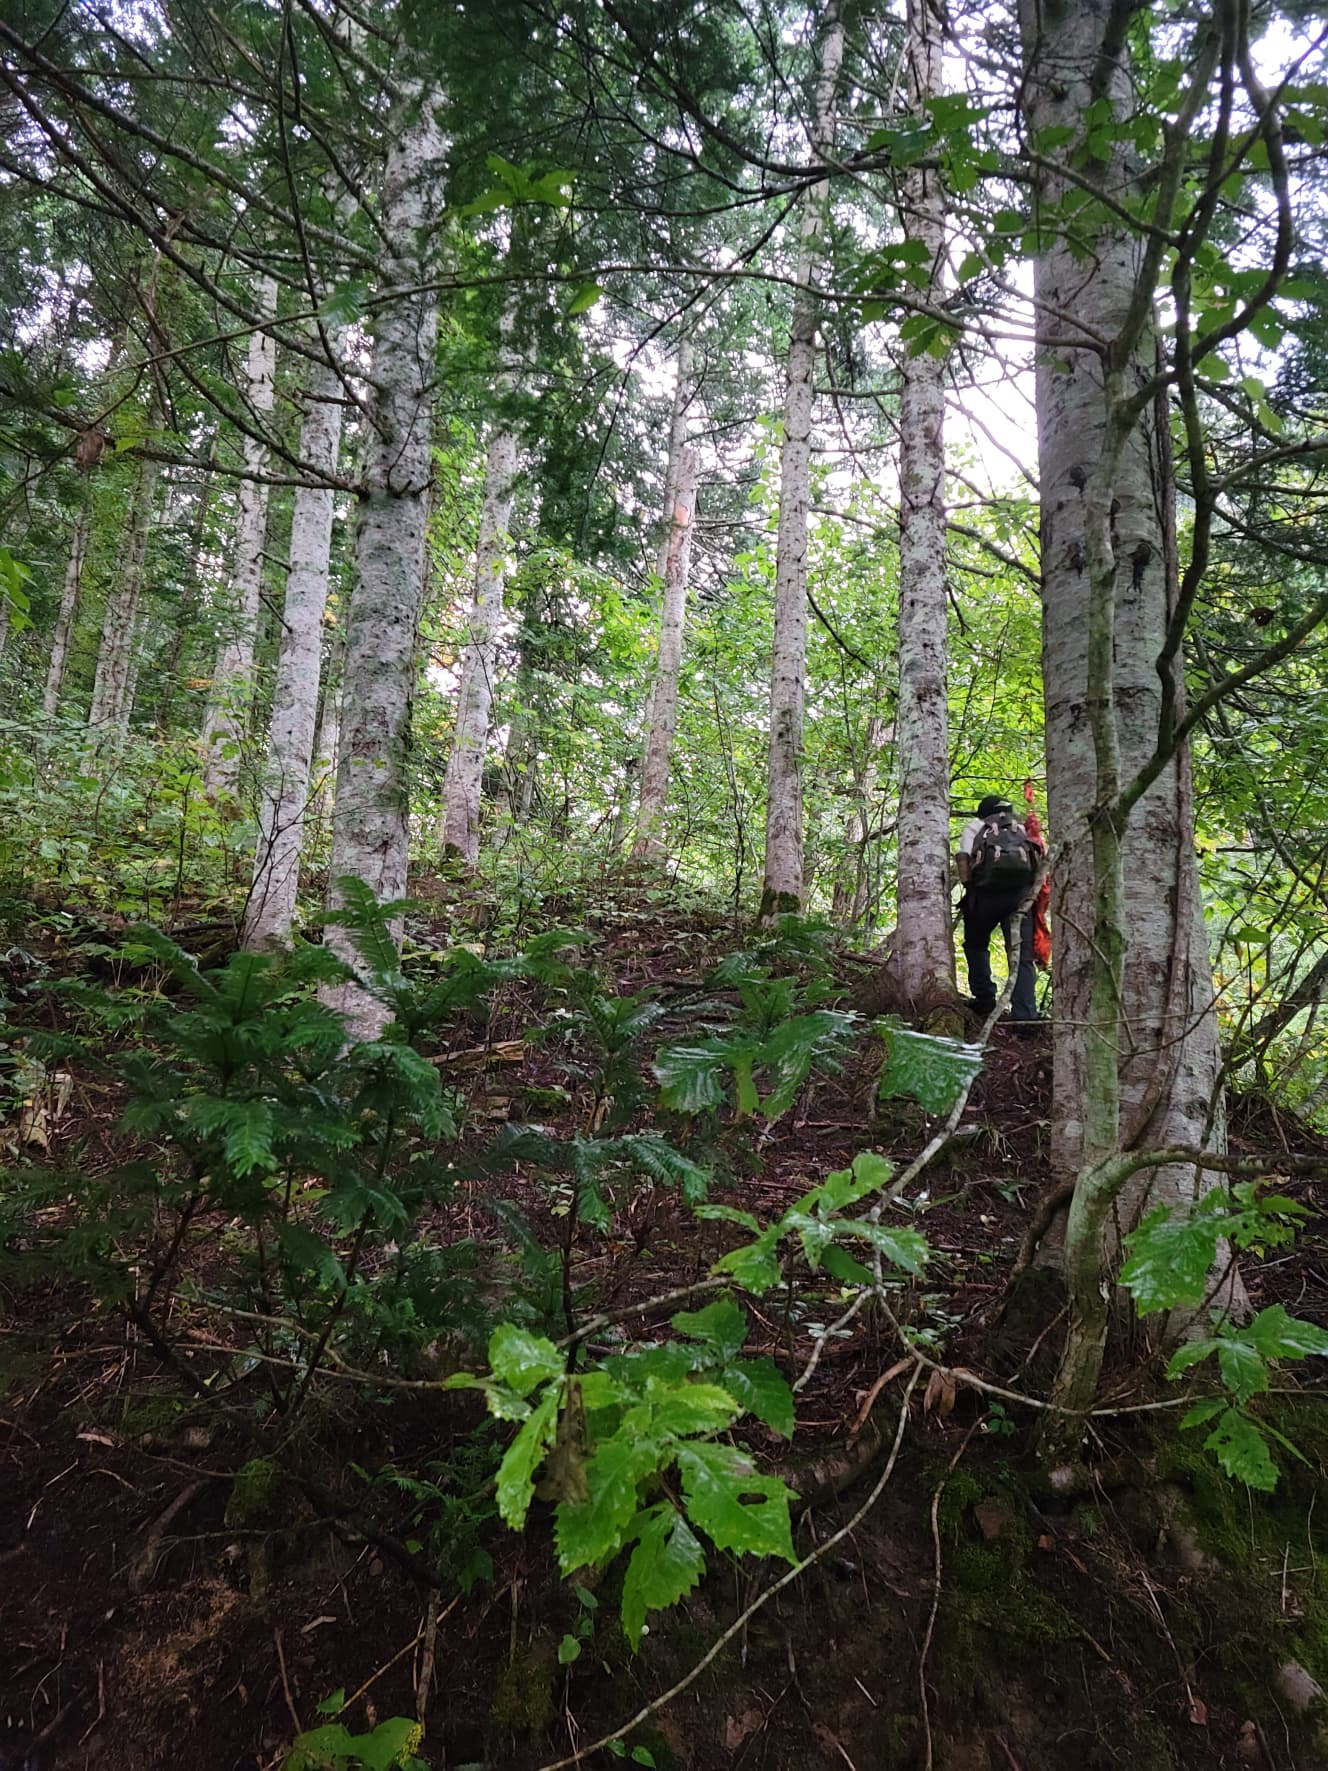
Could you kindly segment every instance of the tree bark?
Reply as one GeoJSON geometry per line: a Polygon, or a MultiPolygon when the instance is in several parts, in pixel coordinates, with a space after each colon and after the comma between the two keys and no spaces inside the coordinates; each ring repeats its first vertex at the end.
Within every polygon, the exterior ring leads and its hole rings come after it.
{"type": "MultiPolygon", "coordinates": [[[[247,732],[261,600],[263,558],[268,506],[268,485],[254,477],[242,478],[238,492],[233,565],[204,727],[204,781],[209,794],[234,794],[239,780],[241,746],[247,732]]],[[[250,335],[246,377],[246,406],[259,429],[270,416],[275,402],[275,338],[260,328],[250,335]]],[[[268,457],[264,443],[246,434],[242,448],[242,466],[249,476],[260,474],[268,457]]],[[[264,276],[255,287],[255,312],[264,319],[276,314],[276,282],[264,276]]]]}
{"type": "MultiPolygon", "coordinates": [[[[956,989],[949,870],[950,853],[945,464],[945,362],[928,351],[909,356],[906,346],[901,369],[899,690],[897,720],[901,835],[897,887],[897,933],[893,962],[904,999],[920,1004],[956,989]]],[[[914,166],[901,176],[904,237],[924,244],[931,278],[923,296],[934,303],[941,295],[944,254],[944,201],[939,175],[934,171],[914,166]]],[[[931,0],[908,0],[907,83],[911,110],[922,116],[928,99],[942,92],[942,24],[931,0]]]]}
{"type": "MultiPolygon", "coordinates": [[[[335,496],[330,486],[300,485],[294,497],[280,648],[273,694],[252,883],[243,926],[243,946],[249,950],[289,944],[295,914],[317,720],[323,620],[327,602],[335,496]]],[[[336,470],[340,446],[344,389],[336,360],[327,360],[310,370],[300,436],[300,458],[311,477],[331,476],[336,470]]],[[[336,358],[345,329],[325,326],[324,342],[336,358]]]]}
{"type": "Polygon", "coordinates": [[[216,476],[212,469],[216,448],[215,437],[207,449],[203,477],[198,492],[192,524],[189,576],[181,591],[176,617],[173,622],[156,710],[156,727],[159,738],[167,738],[175,728],[174,714],[184,659],[197,630],[207,566],[210,515],[216,488],[216,476]]]}
{"type": "MultiPolygon", "coordinates": [[[[1053,1157],[1062,1173],[1077,1177],[1065,1233],[1071,1323],[1054,1397],[1062,1408],[1081,1413],[1094,1395],[1109,1325],[1110,1273],[1120,1239],[1146,1203],[1194,1197],[1194,1170],[1171,1168],[1132,1175],[1118,1152],[1146,1131],[1148,1145],[1213,1145],[1209,1114],[1220,1071],[1212,980],[1197,882],[1188,758],[1182,751],[1136,800],[1127,790],[1158,744],[1163,687],[1158,668],[1175,594],[1172,516],[1175,494],[1163,411],[1134,399],[1156,370],[1151,280],[1144,235],[1101,211],[1090,251],[1077,224],[1073,243],[1051,222],[1035,266],[1045,709],[1050,822],[1061,853],[1055,868],[1053,1157]]],[[[1020,0],[1026,60],[1025,119],[1030,136],[1057,124],[1080,133],[1087,110],[1101,98],[1126,120],[1133,105],[1128,49],[1110,38],[1119,15],[1084,0],[1056,9],[1020,0]]],[[[1096,174],[1117,204],[1130,202],[1144,172],[1118,144],[1096,174]]],[[[1042,214],[1062,195],[1063,181],[1043,173],[1037,195],[1042,214]]],[[[1060,1428],[1051,1437],[1064,1449],[1075,1429],[1060,1428]]],[[[1179,655],[1170,662],[1178,692],[1182,667],[1179,655]]]]}
{"type": "Polygon", "coordinates": [[[660,832],[666,808],[671,755],[677,722],[679,689],[699,455],[695,449],[684,445],[678,450],[663,568],[663,597],[658,655],[642,774],[637,829],[632,858],[638,860],[660,856],[663,847],[660,832]]]}
{"type": "Polygon", "coordinates": [[[106,605],[88,720],[90,728],[112,733],[126,729],[130,718],[134,677],[134,649],[138,634],[138,613],[154,510],[159,469],[155,460],[142,459],[130,515],[121,571],[106,605]]]}
{"type": "MultiPolygon", "coordinates": [[[[347,640],[331,865],[332,903],[340,903],[337,881],[348,874],[367,884],[381,903],[401,897],[406,885],[408,816],[406,773],[424,573],[425,524],[431,475],[431,421],[437,318],[437,295],[428,287],[434,272],[445,146],[434,112],[434,95],[418,80],[404,81],[383,186],[382,231],[396,247],[382,269],[382,293],[394,295],[375,309],[366,466],[359,499],[355,576],[347,640]]],[[[352,1038],[375,1038],[387,1021],[387,1009],[355,982],[332,994],[352,1038]]],[[[329,944],[354,965],[355,948],[344,930],[332,927],[329,944]]]]}
{"type": "MultiPolygon", "coordinates": [[[[761,919],[769,923],[783,913],[800,909],[803,899],[803,822],[801,764],[806,656],[808,525],[815,344],[819,304],[811,285],[820,258],[829,205],[829,182],[824,178],[805,192],[802,208],[784,396],[780,497],[776,553],[775,618],[770,696],[766,834],[761,919]]],[[[811,142],[813,157],[823,163],[832,151],[835,133],[835,103],[843,57],[845,31],[841,0],[828,0],[824,12],[819,71],[814,96],[811,142]]]]}
{"type": "Polygon", "coordinates": [[[57,619],[52,639],[42,705],[43,718],[53,719],[57,712],[69,655],[71,640],[78,611],[83,571],[92,522],[92,488],[87,485],[75,520],[57,619]]]}
{"type": "MultiPolygon", "coordinates": [[[[508,530],[514,498],[518,440],[509,415],[500,411],[488,442],[476,559],[474,597],[459,686],[455,733],[445,782],[443,849],[473,866],[478,862],[483,771],[488,742],[509,544],[508,530]]],[[[515,326],[514,305],[509,301],[501,323],[496,396],[501,405],[510,395],[517,375],[512,342],[515,326]]]]}

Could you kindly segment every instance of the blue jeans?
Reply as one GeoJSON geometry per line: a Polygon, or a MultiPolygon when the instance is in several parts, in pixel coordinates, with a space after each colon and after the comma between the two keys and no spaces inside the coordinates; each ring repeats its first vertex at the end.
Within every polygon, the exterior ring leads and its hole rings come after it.
{"type": "MultiPolygon", "coordinates": [[[[1024,889],[994,891],[969,887],[961,902],[964,931],[964,950],[970,992],[979,1011],[986,1016],[995,1005],[998,994],[992,976],[990,960],[990,937],[998,925],[1003,929],[1008,956],[1013,950],[1015,935],[1015,914],[1025,893],[1024,889]]],[[[1036,1003],[1036,969],[1033,956],[1033,913],[1030,907],[1022,919],[1021,957],[1010,1009],[1012,1021],[1034,1021],[1039,1018],[1036,1003]]]]}

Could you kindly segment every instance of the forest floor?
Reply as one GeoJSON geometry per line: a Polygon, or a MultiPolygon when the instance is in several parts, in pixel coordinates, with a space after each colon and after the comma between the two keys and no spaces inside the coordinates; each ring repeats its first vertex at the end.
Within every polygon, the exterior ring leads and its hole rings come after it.
{"type": "MultiPolygon", "coordinates": [[[[293,1433],[274,1410],[221,1408],[189,1390],[115,1310],[58,1279],[25,1283],[20,1259],[0,1292],[0,1764],[5,1771],[275,1768],[333,1691],[354,1694],[342,1719],[361,1727],[429,1705],[422,1754],[433,1768],[521,1771],[561,1763],[681,1679],[768,1580],[775,1564],[723,1565],[629,1654],[604,1582],[560,1580],[544,1503],[519,1537],[490,1522],[481,1535],[493,1572],[468,1591],[422,1585],[410,1541],[431,1506],[457,1506],[482,1415],[472,1395],[324,1387],[293,1433]],[[257,1501],[241,1492],[258,1459],[279,1480],[257,1501]],[[573,1664],[557,1658],[569,1631],[584,1641],[573,1664]]],[[[1309,1461],[1287,1456],[1277,1498],[1250,1503],[1162,1413],[1104,1420],[1093,1494],[1055,1505],[1037,1481],[1029,1416],[944,1381],[914,1392],[892,1481],[850,1535],[752,1620],[687,1689],[628,1738],[641,1763],[719,1771],[799,1766],[987,1771],[1176,1767],[1310,1771],[1327,1763],[1276,1691],[1276,1666],[1296,1658],[1328,1684],[1328,1555],[1314,1511],[1328,1450],[1322,1403],[1288,1397],[1278,1419],[1309,1461]]],[[[928,1170],[916,1217],[939,1257],[900,1307],[945,1363],[1036,1394],[1045,1387],[1060,1325],[1054,1311],[1035,1333],[1000,1316],[1005,1281],[1048,1173],[1049,1043],[998,1028],[951,1148],[928,1170]]],[[[803,1554],[851,1519],[879,1476],[901,1417],[904,1364],[895,1328],[866,1310],[828,1341],[798,1402],[794,1454],[759,1429],[749,1442],[804,1495],[794,1537],[803,1554]]],[[[782,1120],[745,1134],[722,1198],[765,1220],[865,1148],[906,1160],[932,1129],[919,1106],[876,1102],[869,1040],[854,1067],[814,1078],[782,1120]]],[[[571,1274],[582,1317],[697,1282],[729,1243],[726,1224],[699,1224],[671,1190],[645,1183],[620,1202],[610,1230],[577,1229],[571,1274]]],[[[511,987],[484,1022],[437,1029],[466,1093],[467,1137],[507,1118],[575,1127],[587,1105],[555,1042],[535,1038],[530,995],[511,987]]],[[[656,1037],[685,1035],[704,976],[739,940],[721,918],[673,917],[627,899],[580,918],[599,936],[595,961],[623,993],[650,992],[665,1009],[656,1037]]],[[[1246,1271],[1252,1296],[1328,1326],[1328,1223],[1321,1189],[1294,1184],[1313,1216],[1299,1242],[1246,1271]]],[[[125,1155],[115,1091],[76,1074],[45,1154],[94,1172],[125,1155]]],[[[834,1305],[811,1285],[754,1315],[753,1345],[791,1376],[805,1368],[834,1305]]],[[[464,1183],[424,1227],[438,1243],[504,1247],[502,1225],[464,1183]]],[[[1232,1142],[1255,1151],[1319,1148],[1304,1128],[1266,1107],[1236,1103],[1232,1142]]],[[[552,1246],[564,1235],[554,1195],[517,1175],[499,1186],[552,1246]]],[[[180,1362],[219,1332],[216,1319],[177,1302],[170,1326],[180,1362]]],[[[1159,1383],[1138,1358],[1108,1377],[1110,1401],[1153,1401],[1159,1383]]],[[[23,965],[69,970],[68,942],[34,930],[23,965]]],[[[13,1017],[51,1012],[32,996],[13,1017]]],[[[223,1235],[198,1260],[225,1261],[223,1235]]]]}

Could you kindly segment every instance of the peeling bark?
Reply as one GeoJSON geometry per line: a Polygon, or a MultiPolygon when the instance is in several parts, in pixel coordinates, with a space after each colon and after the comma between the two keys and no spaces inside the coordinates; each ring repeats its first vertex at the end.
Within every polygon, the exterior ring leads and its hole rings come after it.
{"type": "MultiPolygon", "coordinates": [[[[368,450],[359,501],[355,575],[347,640],[331,865],[332,903],[339,903],[335,881],[350,874],[367,884],[381,903],[401,897],[406,885],[408,812],[405,768],[410,741],[418,624],[423,593],[425,528],[431,475],[431,424],[438,300],[429,285],[434,271],[446,144],[434,115],[434,95],[418,80],[405,81],[383,186],[382,218],[385,235],[396,247],[381,269],[382,292],[401,291],[375,309],[368,450]]],[[[368,991],[353,983],[331,993],[352,1038],[373,1038],[383,1029],[388,1012],[368,991]]],[[[344,930],[329,930],[330,945],[352,964],[355,950],[344,930]]]]}
{"type": "MultiPolygon", "coordinates": [[[[327,600],[335,498],[331,487],[301,485],[295,493],[290,539],[290,561],[282,619],[282,632],[270,720],[252,883],[244,920],[243,945],[250,950],[289,943],[295,913],[317,719],[323,620],[327,600]]],[[[299,456],[312,476],[330,476],[336,471],[341,437],[343,389],[341,373],[334,359],[313,367],[306,387],[299,456]]],[[[326,344],[335,357],[341,343],[343,328],[325,328],[326,344]]]]}

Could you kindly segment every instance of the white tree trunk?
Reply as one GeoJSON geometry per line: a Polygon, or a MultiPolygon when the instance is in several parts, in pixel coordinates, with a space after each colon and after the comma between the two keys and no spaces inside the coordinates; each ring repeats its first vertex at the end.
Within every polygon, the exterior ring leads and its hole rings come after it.
{"type": "MultiPolygon", "coordinates": [[[[1190,1166],[1133,1173],[1119,1150],[1140,1136],[1146,1149],[1220,1139],[1220,1122],[1208,1132],[1220,1065],[1212,980],[1198,891],[1188,756],[1183,749],[1137,799],[1129,788],[1157,747],[1163,691],[1157,667],[1174,600],[1174,496],[1165,408],[1133,398],[1154,376],[1157,358],[1143,232],[1114,220],[1105,207],[1095,212],[1091,243],[1076,226],[1071,244],[1053,226],[1035,266],[1045,714],[1051,832],[1062,850],[1055,869],[1053,1159],[1076,1182],[1064,1234],[1070,1317],[1045,1444],[1055,1460],[1077,1453],[1077,1418],[1092,1404],[1108,1334],[1110,1279],[1120,1240],[1146,1204],[1194,1197],[1196,1175],[1190,1166]]],[[[1020,0],[1026,56],[1025,116],[1030,135],[1061,125],[1076,139],[1091,105],[1103,99],[1126,125],[1135,97],[1125,39],[1108,40],[1123,15],[1085,0],[1054,9],[1020,0]]],[[[1117,205],[1133,202],[1146,172],[1119,146],[1093,170],[1117,205]]],[[[1066,185],[1043,174],[1038,200],[1054,204],[1066,185]]]]}
{"type": "Polygon", "coordinates": [[[135,677],[134,650],[138,634],[138,608],[143,583],[157,488],[158,464],[151,459],[142,460],[131,512],[120,574],[107,600],[88,719],[91,728],[113,732],[126,729],[132,705],[132,689],[135,677]]]}
{"type": "MultiPolygon", "coordinates": [[[[443,849],[473,866],[478,862],[483,771],[488,742],[505,582],[509,563],[509,526],[514,497],[519,442],[509,416],[504,413],[498,417],[488,443],[476,559],[474,597],[459,686],[455,733],[444,787],[443,849]]],[[[505,402],[514,386],[516,366],[512,348],[515,319],[514,305],[510,300],[501,319],[500,364],[495,390],[498,401],[505,402]]]]}
{"type": "MultiPolygon", "coordinates": [[[[1165,515],[1174,498],[1174,483],[1162,483],[1153,407],[1146,408],[1126,440],[1108,487],[1093,484],[1102,462],[1108,405],[1100,356],[1092,349],[1066,350],[1039,350],[1037,380],[1044,620],[1043,653],[1049,817],[1054,839],[1070,848],[1053,876],[1055,1059],[1053,1151],[1060,1168],[1073,1174],[1085,1158],[1084,1073],[1097,891],[1085,819],[1097,800],[1097,754],[1088,711],[1090,499],[1107,500],[1113,557],[1114,638],[1111,698],[1122,780],[1127,782],[1155,748],[1161,691],[1156,668],[1172,599],[1165,515]]],[[[1124,998],[1118,1045],[1122,1116],[1140,1102],[1159,1062],[1174,1066],[1174,1078],[1155,1117],[1153,1141],[1197,1142],[1218,1068],[1211,968],[1200,921],[1187,762],[1169,766],[1133,809],[1124,837],[1124,998]],[[1185,985],[1168,1000],[1173,951],[1180,955],[1185,985]]],[[[1100,337],[1114,338],[1126,318],[1142,256],[1141,236],[1102,227],[1090,256],[1058,239],[1035,262],[1040,335],[1062,340],[1078,319],[1100,337]]],[[[1051,13],[1024,0],[1024,28],[1033,74],[1027,114],[1032,129],[1080,123],[1101,50],[1104,16],[1083,1],[1051,13]]],[[[1153,336],[1147,329],[1126,376],[1128,394],[1151,377],[1155,367],[1153,336]]],[[[1121,65],[1109,93],[1120,115],[1130,111],[1128,66],[1121,65]]],[[[1120,168],[1113,168],[1114,188],[1125,189],[1120,168]]]]}
{"type": "Polygon", "coordinates": [[[666,810],[671,756],[676,728],[692,534],[700,456],[694,448],[684,445],[678,450],[663,567],[663,596],[659,643],[647,741],[644,754],[634,859],[656,858],[662,851],[660,832],[666,810]]]}
{"type": "MultiPolygon", "coordinates": [[[[919,1006],[956,988],[949,875],[949,736],[948,731],[944,361],[928,352],[903,356],[900,427],[900,532],[899,685],[897,723],[901,834],[897,888],[897,929],[893,963],[903,997],[919,1006]]],[[[901,177],[905,237],[924,244],[932,280],[923,294],[934,302],[941,292],[944,255],[944,200],[938,173],[912,166],[901,177]]],[[[907,85],[911,109],[921,116],[927,99],[942,92],[942,26],[932,0],[908,0],[907,85]]]]}
{"type": "MultiPolygon", "coordinates": [[[[818,305],[811,286],[820,256],[829,203],[829,181],[821,180],[804,194],[795,275],[796,284],[787,357],[776,560],[775,617],[769,713],[766,834],[761,918],[766,921],[801,907],[803,896],[803,832],[801,765],[806,650],[808,526],[815,345],[818,305]]],[[[834,146],[836,101],[845,37],[841,0],[826,0],[820,62],[815,92],[811,147],[816,161],[825,162],[834,146]]]]}
{"type": "Polygon", "coordinates": [[[335,797],[336,772],[339,752],[341,689],[339,674],[335,683],[329,680],[332,659],[330,655],[324,672],[322,704],[312,764],[312,789],[313,813],[318,828],[323,831],[330,827],[335,797]]]}
{"type": "MultiPolygon", "coordinates": [[[[243,946],[250,950],[289,943],[295,913],[317,720],[323,620],[327,603],[335,494],[330,486],[301,485],[294,498],[280,647],[274,688],[251,889],[244,920],[243,946]]],[[[312,478],[336,473],[342,426],[343,383],[336,361],[326,361],[310,370],[300,437],[300,461],[312,478]]],[[[327,327],[324,338],[334,357],[339,353],[343,329],[327,327]]]]}
{"type": "MultiPolygon", "coordinates": [[[[356,538],[356,571],[347,640],[331,865],[332,902],[340,902],[336,882],[347,874],[363,880],[381,903],[402,896],[406,884],[408,816],[406,772],[416,663],[416,633],[422,601],[425,530],[431,472],[431,421],[437,317],[437,296],[430,288],[442,195],[445,143],[434,114],[433,94],[415,80],[405,85],[402,103],[412,111],[398,121],[385,174],[382,202],[383,232],[397,247],[382,268],[381,289],[404,291],[376,309],[370,378],[369,435],[356,538]]],[[[374,1038],[384,1027],[388,1012],[371,994],[353,983],[334,993],[352,1038],[374,1038]]],[[[330,944],[353,965],[355,949],[343,929],[329,930],[330,944]]]]}
{"type": "Polygon", "coordinates": [[[662,519],[657,557],[657,573],[661,580],[665,578],[673,534],[675,498],[682,453],[688,441],[688,411],[693,395],[692,382],[692,349],[690,340],[685,336],[679,339],[676,353],[674,390],[662,506],[662,519]]]}
{"type": "Polygon", "coordinates": [[[55,629],[53,634],[42,706],[43,716],[49,720],[56,715],[68,661],[71,640],[78,609],[83,571],[92,520],[92,496],[90,487],[85,487],[84,496],[75,521],[55,629]]]}
{"type": "MultiPolygon", "coordinates": [[[[242,466],[248,477],[241,480],[238,494],[233,563],[204,728],[204,781],[209,794],[234,793],[239,777],[241,745],[246,734],[261,602],[263,558],[268,506],[268,485],[255,477],[266,467],[267,451],[261,440],[245,435],[242,448],[242,466]]],[[[276,342],[271,333],[258,329],[250,335],[246,377],[246,408],[257,429],[262,427],[272,412],[275,399],[276,342]]],[[[276,314],[276,281],[263,277],[255,288],[255,310],[263,320],[276,314]]]]}

